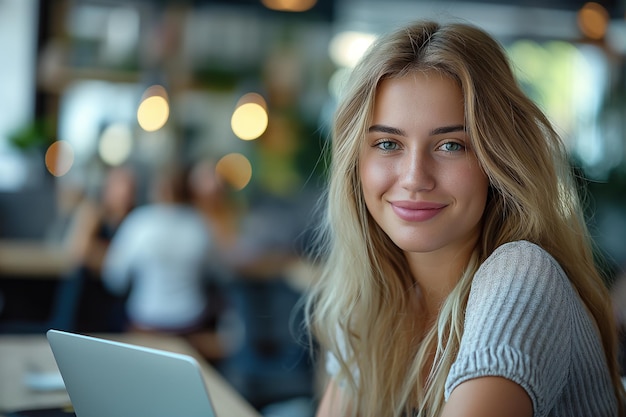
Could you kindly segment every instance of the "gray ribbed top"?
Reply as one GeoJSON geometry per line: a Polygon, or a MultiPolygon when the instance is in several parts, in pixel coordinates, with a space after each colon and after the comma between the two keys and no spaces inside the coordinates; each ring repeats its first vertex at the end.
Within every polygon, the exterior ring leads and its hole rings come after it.
{"type": "Polygon", "coordinates": [[[526,390],[533,402],[534,417],[617,417],[617,403],[613,391],[601,343],[594,323],[561,267],[547,252],[538,246],[525,241],[503,244],[484,262],[474,277],[466,311],[465,327],[459,353],[446,381],[445,394],[447,399],[454,388],[464,381],[481,376],[501,376],[516,382],[526,390]]]}

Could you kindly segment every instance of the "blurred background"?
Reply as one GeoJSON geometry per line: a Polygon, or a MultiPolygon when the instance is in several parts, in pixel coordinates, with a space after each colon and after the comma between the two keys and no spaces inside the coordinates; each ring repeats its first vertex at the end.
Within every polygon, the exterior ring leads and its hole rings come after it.
{"type": "Polygon", "coordinates": [[[223,349],[205,354],[259,410],[291,398],[311,398],[312,365],[291,366],[289,376],[275,371],[285,365],[270,358],[294,356],[302,363],[307,341],[294,336],[294,309],[298,297],[315,276],[317,266],[306,256],[316,216],[314,209],[324,183],[324,165],[319,152],[327,143],[332,114],[344,77],[377,34],[414,19],[465,20],[483,27],[505,44],[525,91],[544,109],[562,135],[588,194],[588,219],[609,284],[617,282],[626,267],[626,1],[533,0],[433,1],[407,0],[0,0],[0,333],[39,332],[51,326],[86,332],[130,331],[125,304],[132,289],[116,293],[101,282],[102,263],[117,228],[132,210],[156,202],[152,182],[165,166],[178,165],[187,168],[190,196],[185,202],[206,218],[213,250],[202,281],[212,309],[211,331],[220,336],[223,349]],[[264,392],[270,373],[278,386],[290,385],[293,392],[264,392]]]}

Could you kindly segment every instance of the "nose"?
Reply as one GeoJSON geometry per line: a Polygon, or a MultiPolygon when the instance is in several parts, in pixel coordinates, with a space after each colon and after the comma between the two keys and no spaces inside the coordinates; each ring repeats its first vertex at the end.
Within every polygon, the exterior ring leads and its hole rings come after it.
{"type": "Polygon", "coordinates": [[[432,190],[435,185],[435,168],[431,157],[425,153],[419,152],[411,152],[406,155],[400,167],[399,178],[400,185],[405,189],[412,192],[425,191],[432,190]]]}

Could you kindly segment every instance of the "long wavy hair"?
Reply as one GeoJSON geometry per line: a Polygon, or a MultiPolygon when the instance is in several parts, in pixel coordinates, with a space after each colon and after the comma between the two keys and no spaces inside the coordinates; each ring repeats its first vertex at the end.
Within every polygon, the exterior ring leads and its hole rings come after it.
{"type": "Polygon", "coordinates": [[[560,263],[596,322],[622,413],[624,393],[617,361],[617,336],[608,290],[594,262],[593,243],[589,236],[576,183],[562,142],[545,115],[519,88],[503,47],[483,30],[464,23],[439,24],[431,21],[420,21],[379,38],[353,71],[335,115],[332,136],[329,184],[323,200],[325,208],[320,233],[323,273],[310,290],[307,302],[307,321],[317,342],[338,359],[343,391],[350,403],[352,414],[367,417],[412,415],[417,409],[420,416],[438,416],[444,404],[444,383],[458,351],[463,333],[463,319],[472,279],[479,266],[498,246],[510,241],[525,240],[539,244],[560,263]],[[403,76],[414,71],[437,71],[456,81],[463,91],[466,125],[474,151],[490,182],[490,193],[484,214],[482,235],[462,276],[443,304],[435,324],[429,327],[423,318],[421,304],[405,255],[375,223],[365,205],[359,177],[359,152],[372,116],[375,93],[381,80],[403,76]]]}

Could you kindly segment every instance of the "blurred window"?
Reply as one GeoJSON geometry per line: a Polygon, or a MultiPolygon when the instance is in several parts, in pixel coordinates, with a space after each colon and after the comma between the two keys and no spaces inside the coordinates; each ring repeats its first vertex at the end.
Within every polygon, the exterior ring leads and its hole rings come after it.
{"type": "Polygon", "coordinates": [[[59,115],[59,136],[70,143],[74,150],[78,170],[97,155],[99,142],[101,135],[110,124],[121,123],[127,126],[135,126],[136,107],[141,94],[141,86],[131,83],[118,83],[95,80],[73,82],[62,94],[59,115]]]}
{"type": "Polygon", "coordinates": [[[598,179],[605,177],[611,169],[621,164],[624,153],[620,139],[615,140],[606,130],[604,110],[610,87],[609,83],[611,70],[607,56],[600,48],[587,44],[576,44],[563,41],[554,41],[538,42],[533,40],[521,39],[508,45],[508,51],[514,63],[519,78],[525,91],[546,113],[562,136],[574,159],[580,164],[589,176],[598,179]]]}
{"type": "Polygon", "coordinates": [[[27,182],[29,177],[28,160],[25,155],[11,146],[9,141],[10,136],[33,121],[34,115],[37,22],[38,4],[37,0],[2,0],[0,4],[0,50],[2,66],[0,64],[0,90],[2,97],[0,104],[0,191],[14,191],[23,188],[27,182]]]}

